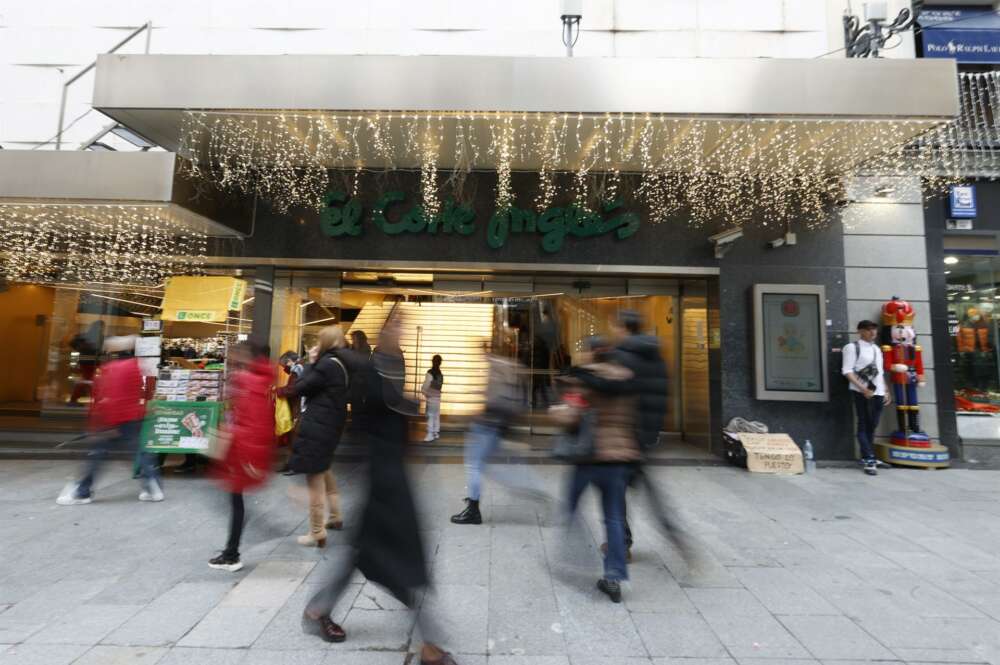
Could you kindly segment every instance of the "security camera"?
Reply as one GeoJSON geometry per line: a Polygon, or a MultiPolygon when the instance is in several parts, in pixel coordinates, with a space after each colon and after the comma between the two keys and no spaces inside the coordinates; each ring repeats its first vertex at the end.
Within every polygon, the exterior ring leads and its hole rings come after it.
{"type": "Polygon", "coordinates": [[[720,259],[728,252],[734,242],[743,236],[743,229],[737,227],[720,232],[709,237],[709,241],[715,246],[715,258],[720,259]]]}
{"type": "Polygon", "coordinates": [[[784,246],[794,246],[797,242],[797,237],[795,233],[791,232],[786,232],[784,235],[768,242],[768,245],[772,248],[776,248],[784,246]]]}

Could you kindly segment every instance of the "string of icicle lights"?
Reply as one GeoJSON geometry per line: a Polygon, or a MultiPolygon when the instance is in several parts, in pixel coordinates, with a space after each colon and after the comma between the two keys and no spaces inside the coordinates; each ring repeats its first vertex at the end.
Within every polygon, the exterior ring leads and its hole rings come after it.
{"type": "Polygon", "coordinates": [[[35,205],[5,204],[0,206],[0,271],[10,281],[41,283],[88,283],[99,282],[142,285],[157,285],[167,276],[175,274],[198,274],[204,264],[207,251],[207,236],[185,228],[170,216],[169,211],[157,206],[91,205],[35,205]]]}
{"type": "Polygon", "coordinates": [[[959,115],[955,120],[918,137],[898,151],[873,160],[865,168],[876,173],[890,175],[921,175],[939,178],[943,181],[954,181],[966,177],[1000,178],[1000,72],[980,72],[976,73],[960,73],[958,77],[959,101],[959,115]]]}
{"type": "Polygon", "coordinates": [[[294,207],[321,208],[329,183],[328,169],[420,169],[421,201],[425,211],[441,210],[441,199],[461,189],[462,175],[476,169],[496,172],[495,201],[497,209],[507,209],[515,197],[510,185],[511,171],[537,172],[537,191],[532,198],[535,207],[542,211],[561,195],[587,210],[599,206],[597,198],[619,193],[624,174],[634,174],[639,181],[631,194],[647,207],[649,221],[662,222],[680,211],[694,226],[721,220],[730,225],[783,225],[792,221],[807,227],[827,223],[830,202],[842,199],[844,178],[858,174],[860,166],[874,164],[888,172],[913,174],[913,159],[902,150],[918,135],[937,128],[933,122],[916,120],[866,120],[704,119],[627,114],[445,113],[195,112],[185,113],[179,152],[186,158],[184,168],[192,177],[207,177],[223,190],[258,194],[282,213],[294,207]],[[558,191],[556,173],[572,173],[566,192],[558,191]]]}

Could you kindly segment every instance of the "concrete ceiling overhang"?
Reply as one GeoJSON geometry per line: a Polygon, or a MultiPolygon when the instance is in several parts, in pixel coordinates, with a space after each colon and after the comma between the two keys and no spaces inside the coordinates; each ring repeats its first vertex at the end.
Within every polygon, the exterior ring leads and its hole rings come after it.
{"type": "MultiPolygon", "coordinates": [[[[93,106],[169,150],[178,150],[191,111],[204,112],[210,118],[241,122],[268,120],[284,124],[289,135],[298,136],[311,123],[322,123],[332,114],[350,118],[396,115],[387,125],[398,142],[408,115],[435,119],[442,138],[436,166],[451,168],[457,124],[468,118],[465,129],[488,145],[498,117],[513,114],[524,127],[522,142],[539,135],[531,125],[548,123],[553,115],[594,118],[619,116],[668,119],[673,130],[662,133],[654,152],[668,156],[697,123],[702,134],[696,150],[703,165],[711,169],[715,161],[753,158],[755,170],[775,168],[791,154],[809,155],[819,166],[841,171],[953,119],[959,111],[955,62],[933,59],[781,59],[524,58],[449,56],[252,56],[110,55],[99,57],[93,106]],[[740,140],[739,153],[720,147],[740,140]],[[778,136],[783,149],[773,149],[778,136]]],[[[350,158],[371,167],[420,168],[419,154],[397,155],[387,164],[377,146],[365,143],[350,158]]],[[[586,137],[572,150],[562,150],[563,161],[545,167],[571,170],[581,167],[587,142],[586,137]]],[[[511,168],[533,170],[542,166],[536,152],[515,152],[511,168]]],[[[635,155],[614,167],[625,172],[648,169],[635,155]]],[[[485,150],[471,167],[496,168],[485,150]]],[[[346,159],[324,164],[331,167],[352,166],[346,159]]]]}
{"type": "Polygon", "coordinates": [[[78,220],[93,215],[99,220],[101,210],[113,215],[115,207],[147,211],[160,219],[169,220],[179,229],[216,237],[241,237],[240,231],[215,221],[217,201],[206,199],[202,202],[193,192],[192,183],[177,175],[176,154],[167,152],[37,151],[1,150],[0,155],[0,221],[4,220],[4,209],[30,207],[50,209],[54,217],[76,213],[73,218],[78,220]]]}

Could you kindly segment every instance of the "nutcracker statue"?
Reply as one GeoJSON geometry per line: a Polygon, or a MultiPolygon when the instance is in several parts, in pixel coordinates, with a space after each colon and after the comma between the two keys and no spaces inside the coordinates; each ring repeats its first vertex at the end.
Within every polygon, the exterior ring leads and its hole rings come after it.
{"type": "Polygon", "coordinates": [[[875,446],[882,461],[895,464],[924,467],[947,467],[949,458],[947,448],[934,443],[920,427],[919,412],[918,388],[926,385],[921,347],[916,344],[916,335],[913,324],[915,314],[912,306],[907,301],[894,297],[882,307],[882,324],[881,339],[885,371],[895,404],[897,419],[897,429],[892,432],[888,443],[879,443],[875,446]]]}

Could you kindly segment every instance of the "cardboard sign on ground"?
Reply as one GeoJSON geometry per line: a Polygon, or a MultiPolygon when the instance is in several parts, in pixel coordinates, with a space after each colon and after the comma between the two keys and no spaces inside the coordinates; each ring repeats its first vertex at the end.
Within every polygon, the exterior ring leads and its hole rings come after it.
{"type": "Polygon", "coordinates": [[[786,474],[800,474],[804,472],[802,452],[792,439],[787,434],[781,433],[758,434],[754,433],[740,433],[739,438],[747,453],[747,467],[749,471],[759,473],[786,474]]]}

